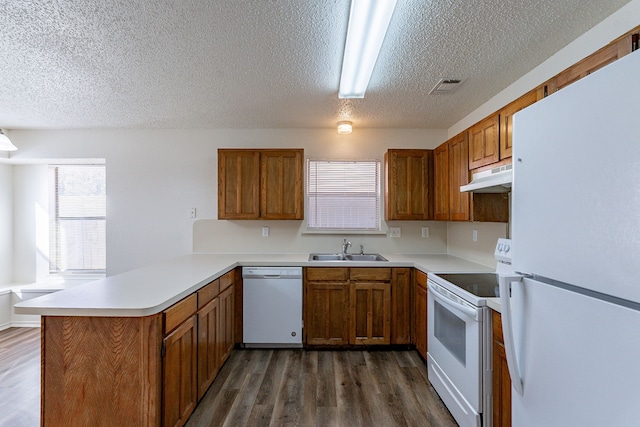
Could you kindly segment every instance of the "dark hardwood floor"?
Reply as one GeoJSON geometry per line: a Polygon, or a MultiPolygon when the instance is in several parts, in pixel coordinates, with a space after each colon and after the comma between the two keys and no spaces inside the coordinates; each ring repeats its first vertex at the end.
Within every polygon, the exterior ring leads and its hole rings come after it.
{"type": "MultiPolygon", "coordinates": [[[[428,382],[426,367],[415,351],[313,351],[291,350],[235,350],[187,423],[189,427],[216,426],[456,426],[455,422],[428,382]]],[[[0,427],[35,427],[39,425],[40,389],[40,330],[36,328],[11,328],[0,332],[0,427]]]]}
{"type": "Polygon", "coordinates": [[[244,350],[234,352],[189,420],[186,426],[355,426],[453,426],[457,425],[427,380],[426,366],[415,351],[312,351],[290,350],[244,350]]]}

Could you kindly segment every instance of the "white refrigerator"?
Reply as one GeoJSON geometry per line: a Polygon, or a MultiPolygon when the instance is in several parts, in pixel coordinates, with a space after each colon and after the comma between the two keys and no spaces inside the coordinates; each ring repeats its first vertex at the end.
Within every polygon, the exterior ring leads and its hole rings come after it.
{"type": "Polygon", "coordinates": [[[558,426],[640,426],[640,53],[634,52],[516,114],[513,127],[512,264],[514,271],[522,275],[520,280],[503,280],[501,284],[502,313],[508,362],[512,378],[512,425],[517,427],[558,426]]]}

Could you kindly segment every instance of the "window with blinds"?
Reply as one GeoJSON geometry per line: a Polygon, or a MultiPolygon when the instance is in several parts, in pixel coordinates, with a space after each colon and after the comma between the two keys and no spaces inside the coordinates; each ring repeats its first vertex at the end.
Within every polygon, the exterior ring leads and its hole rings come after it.
{"type": "Polygon", "coordinates": [[[106,269],[106,173],[104,165],[57,165],[49,167],[50,203],[50,273],[104,273],[106,269]]]}
{"type": "Polygon", "coordinates": [[[308,160],[307,169],[307,230],[319,230],[376,231],[380,230],[380,162],[376,160],[370,161],[332,161],[308,160]]]}

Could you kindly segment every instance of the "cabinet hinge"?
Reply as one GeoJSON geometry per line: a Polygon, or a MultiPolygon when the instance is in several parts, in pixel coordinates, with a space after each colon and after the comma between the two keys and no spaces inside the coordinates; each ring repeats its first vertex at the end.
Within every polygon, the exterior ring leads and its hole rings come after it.
{"type": "Polygon", "coordinates": [[[164,358],[166,354],[166,347],[164,343],[163,342],[161,349],[161,357],[164,358]]]}

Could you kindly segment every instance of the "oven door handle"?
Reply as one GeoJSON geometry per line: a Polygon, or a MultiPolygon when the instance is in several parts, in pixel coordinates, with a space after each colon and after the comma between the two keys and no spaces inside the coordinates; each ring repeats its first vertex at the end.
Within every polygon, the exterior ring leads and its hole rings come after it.
{"type": "Polygon", "coordinates": [[[469,307],[460,304],[452,300],[445,294],[441,291],[438,285],[431,284],[431,286],[428,286],[428,291],[432,294],[434,298],[443,303],[448,305],[454,309],[474,319],[474,320],[478,320],[478,316],[477,309],[473,309],[469,307]]]}

